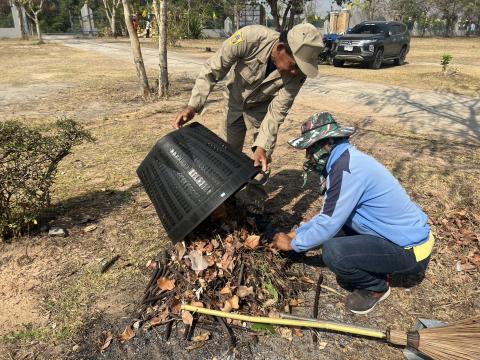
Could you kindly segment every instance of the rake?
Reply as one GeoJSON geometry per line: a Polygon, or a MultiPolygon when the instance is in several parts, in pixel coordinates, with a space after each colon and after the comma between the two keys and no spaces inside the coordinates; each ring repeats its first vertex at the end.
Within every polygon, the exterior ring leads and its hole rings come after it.
{"type": "Polygon", "coordinates": [[[202,314],[227,318],[248,322],[319,329],[363,336],[384,340],[390,344],[414,349],[435,360],[467,360],[480,359],[480,316],[451,323],[445,326],[423,329],[416,331],[407,332],[391,329],[383,331],[377,329],[336,322],[297,317],[285,314],[281,314],[284,318],[259,317],[230,313],[183,304],[180,309],[202,314]]]}

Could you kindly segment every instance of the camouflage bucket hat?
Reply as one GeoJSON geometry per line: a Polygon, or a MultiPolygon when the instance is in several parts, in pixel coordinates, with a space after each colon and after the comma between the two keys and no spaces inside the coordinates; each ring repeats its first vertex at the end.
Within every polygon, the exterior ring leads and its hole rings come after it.
{"type": "Polygon", "coordinates": [[[322,113],[317,113],[309,117],[307,121],[302,125],[300,137],[287,142],[293,147],[299,149],[305,149],[311,146],[318,141],[327,138],[336,138],[349,137],[355,132],[355,128],[349,127],[341,128],[329,112],[320,112],[322,113]]]}

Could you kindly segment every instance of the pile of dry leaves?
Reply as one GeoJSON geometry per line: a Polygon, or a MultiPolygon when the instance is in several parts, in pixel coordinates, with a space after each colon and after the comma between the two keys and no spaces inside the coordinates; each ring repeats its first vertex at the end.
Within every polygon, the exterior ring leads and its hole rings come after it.
{"type": "Polygon", "coordinates": [[[136,335],[133,330],[141,328],[147,331],[155,326],[157,332],[161,325],[165,339],[169,339],[173,324],[183,327],[185,338],[200,344],[208,340],[212,331],[224,332],[234,346],[233,329],[252,331],[247,325],[236,320],[226,320],[193,314],[179,309],[182,303],[229,312],[237,312],[251,315],[268,316],[279,311],[288,311],[293,307],[303,304],[302,292],[307,291],[311,288],[315,281],[303,275],[300,265],[281,255],[267,245],[262,244],[260,235],[254,234],[243,225],[222,235],[217,233],[211,238],[197,236],[189,242],[177,243],[170,252],[165,252],[160,258],[149,262],[148,266],[153,273],[140,303],[138,320],[119,337],[120,342],[127,341],[136,335]],[[194,327],[211,330],[195,336],[194,327]]]}

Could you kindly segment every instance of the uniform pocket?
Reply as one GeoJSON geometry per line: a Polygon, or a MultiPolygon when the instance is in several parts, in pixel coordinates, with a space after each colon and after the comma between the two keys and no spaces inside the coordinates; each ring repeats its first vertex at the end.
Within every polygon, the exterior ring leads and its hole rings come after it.
{"type": "Polygon", "coordinates": [[[245,82],[251,85],[252,84],[259,80],[261,76],[261,74],[259,74],[259,64],[258,60],[254,59],[254,60],[247,61],[238,63],[236,67],[236,71],[239,76],[241,76],[244,81],[245,82]]]}

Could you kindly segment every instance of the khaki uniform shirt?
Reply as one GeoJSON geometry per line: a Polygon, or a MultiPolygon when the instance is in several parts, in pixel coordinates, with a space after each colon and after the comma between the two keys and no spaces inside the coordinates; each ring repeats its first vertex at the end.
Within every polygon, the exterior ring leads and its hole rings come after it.
{"type": "Polygon", "coordinates": [[[271,152],[275,145],[278,131],[292,105],[295,98],[305,80],[305,75],[301,73],[295,76],[290,74],[282,75],[276,69],[265,78],[268,61],[274,45],[279,40],[279,33],[260,25],[253,25],[242,28],[225,41],[222,46],[203,66],[196,80],[189,103],[197,112],[201,111],[214,85],[226,76],[230,69],[235,66],[226,82],[227,92],[227,120],[227,126],[243,116],[246,121],[250,121],[254,127],[260,129],[252,147],[258,146],[271,152]]]}

